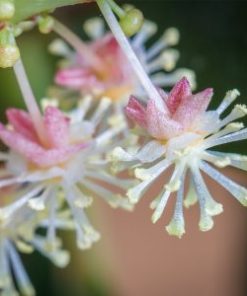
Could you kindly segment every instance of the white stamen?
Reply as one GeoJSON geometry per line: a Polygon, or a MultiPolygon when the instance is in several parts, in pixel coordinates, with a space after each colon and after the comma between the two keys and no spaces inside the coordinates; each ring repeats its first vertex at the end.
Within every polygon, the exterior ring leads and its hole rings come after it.
{"type": "Polygon", "coordinates": [[[240,94],[240,92],[236,89],[232,90],[227,92],[225,97],[217,109],[218,110],[216,110],[219,115],[223,113],[236,99],[240,94]]]}
{"type": "Polygon", "coordinates": [[[8,247],[9,253],[13,268],[14,273],[20,290],[23,294],[24,295],[29,296],[33,296],[36,294],[35,293],[34,289],[26,272],[24,268],[19,255],[16,250],[10,242],[8,242],[8,247]]]}

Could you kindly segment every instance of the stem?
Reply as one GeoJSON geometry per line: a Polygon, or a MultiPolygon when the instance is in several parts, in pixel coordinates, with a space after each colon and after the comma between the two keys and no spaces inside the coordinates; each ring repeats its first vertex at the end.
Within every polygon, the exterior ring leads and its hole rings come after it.
{"type": "Polygon", "coordinates": [[[42,143],[46,143],[46,137],[44,125],[43,118],[35,98],[28,80],[26,72],[22,62],[21,58],[20,58],[13,67],[15,75],[17,79],[23,98],[29,113],[32,119],[35,128],[40,139],[42,143]]]}
{"type": "Polygon", "coordinates": [[[55,20],[53,31],[59,35],[64,39],[81,55],[89,62],[96,71],[99,71],[104,66],[102,62],[96,54],[94,54],[87,44],[83,43],[81,39],[69,29],[64,25],[57,20],[55,20]]]}
{"type": "Polygon", "coordinates": [[[107,0],[108,3],[111,8],[116,14],[120,19],[124,17],[126,14],[124,10],[113,1],[115,0],[107,0]]]}
{"type": "Polygon", "coordinates": [[[146,91],[150,99],[153,99],[158,107],[165,113],[170,113],[164,103],[163,99],[151,81],[148,76],[132,48],[127,38],[123,32],[118,22],[109,5],[106,0],[96,0],[100,9],[106,20],[112,32],[129,61],[140,81],[143,87],[146,91]]]}

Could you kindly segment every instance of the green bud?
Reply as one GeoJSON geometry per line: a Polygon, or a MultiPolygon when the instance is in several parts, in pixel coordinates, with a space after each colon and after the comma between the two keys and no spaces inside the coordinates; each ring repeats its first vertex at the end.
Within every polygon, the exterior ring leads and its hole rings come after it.
{"type": "Polygon", "coordinates": [[[49,16],[44,16],[46,17],[40,17],[39,21],[38,22],[39,29],[41,33],[46,34],[50,33],[52,30],[54,25],[54,21],[53,17],[49,16]]]}
{"type": "Polygon", "coordinates": [[[144,17],[141,11],[137,9],[133,8],[126,11],[126,13],[124,17],[120,19],[120,25],[124,32],[128,37],[130,37],[137,33],[141,28],[143,24],[144,20],[144,17]]]}
{"type": "Polygon", "coordinates": [[[124,4],[122,7],[124,10],[126,12],[130,10],[135,8],[133,5],[129,4],[124,4]]]}
{"type": "Polygon", "coordinates": [[[13,0],[0,0],[0,21],[7,21],[11,19],[14,16],[15,12],[15,6],[13,0]]]}
{"type": "Polygon", "coordinates": [[[18,47],[15,45],[0,45],[0,67],[2,68],[6,68],[14,66],[14,65],[20,57],[20,53],[18,47]]]}

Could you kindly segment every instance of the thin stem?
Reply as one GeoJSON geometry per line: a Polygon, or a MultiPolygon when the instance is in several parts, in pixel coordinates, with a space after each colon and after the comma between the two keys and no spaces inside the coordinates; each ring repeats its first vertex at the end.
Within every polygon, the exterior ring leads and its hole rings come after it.
{"type": "Polygon", "coordinates": [[[150,99],[155,100],[157,106],[164,112],[170,113],[165,105],[163,100],[158,91],[152,83],[136,55],[131,46],[127,38],[123,32],[118,22],[109,5],[106,0],[96,0],[100,9],[106,20],[112,32],[126,56],[129,60],[130,64],[138,77],[143,87],[146,91],[150,99]]]}
{"type": "Polygon", "coordinates": [[[98,71],[99,70],[103,67],[103,64],[99,57],[94,53],[92,51],[87,44],[84,43],[80,38],[64,25],[57,20],[56,19],[53,27],[53,31],[59,35],[64,39],[81,55],[87,60],[94,69],[98,71]]]}
{"type": "Polygon", "coordinates": [[[23,98],[29,113],[31,117],[36,130],[39,137],[42,143],[46,143],[46,137],[44,125],[43,120],[43,118],[36,100],[28,80],[26,72],[22,62],[21,57],[16,63],[13,68],[14,68],[14,72],[18,82],[23,98]]]}
{"type": "Polygon", "coordinates": [[[115,0],[107,0],[108,3],[112,10],[116,13],[119,18],[123,18],[126,14],[124,10],[113,1],[115,0]]]}

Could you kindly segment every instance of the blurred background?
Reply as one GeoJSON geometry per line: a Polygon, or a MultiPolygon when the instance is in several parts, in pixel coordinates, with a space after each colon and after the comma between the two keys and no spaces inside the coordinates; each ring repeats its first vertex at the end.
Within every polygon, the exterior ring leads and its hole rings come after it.
{"type": "MultiPolygon", "coordinates": [[[[151,225],[150,218],[151,212],[148,208],[150,200],[148,195],[133,214],[110,210],[100,202],[96,202],[96,210],[91,214],[96,228],[102,232],[102,241],[90,251],[79,252],[74,245],[74,237],[71,233],[64,235],[65,245],[72,251],[72,261],[68,268],[59,271],[46,260],[37,254],[24,258],[28,271],[37,290],[37,295],[108,296],[144,296],[148,295],[161,296],[222,296],[247,296],[247,258],[246,254],[247,240],[247,212],[230,196],[211,182],[211,187],[218,200],[224,203],[225,213],[215,219],[216,225],[210,233],[199,233],[197,228],[198,218],[197,207],[186,212],[187,223],[186,236],[181,240],[169,237],[165,230],[173,205],[169,205],[166,217],[156,225],[151,225]]],[[[181,34],[181,41],[177,47],[181,54],[179,66],[193,69],[197,73],[198,90],[212,86],[215,90],[213,105],[217,105],[227,90],[236,88],[241,91],[241,103],[247,103],[247,19],[246,15],[247,5],[246,1],[136,1],[129,1],[142,10],[146,18],[156,22],[160,26],[156,39],[167,27],[177,27],[181,34]]],[[[53,81],[53,76],[56,66],[56,59],[47,53],[47,47],[54,35],[44,36],[35,31],[23,35],[18,40],[29,77],[37,98],[45,97],[47,88],[53,81]]],[[[55,15],[83,38],[82,23],[88,17],[101,15],[95,4],[84,4],[57,10],[55,15]]],[[[1,119],[4,120],[4,109],[9,106],[23,107],[21,97],[11,70],[0,70],[0,82],[1,98],[0,111],[1,119]]],[[[236,171],[225,171],[243,185],[247,185],[246,176],[236,171]]],[[[246,142],[231,145],[231,151],[247,154],[246,142]]],[[[156,189],[152,188],[152,196],[156,189]]]]}

